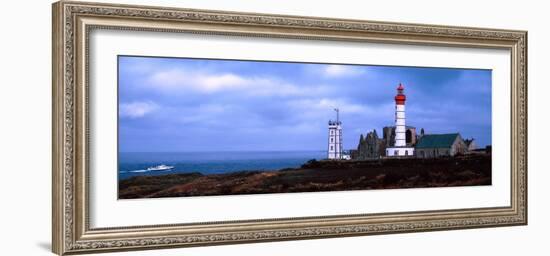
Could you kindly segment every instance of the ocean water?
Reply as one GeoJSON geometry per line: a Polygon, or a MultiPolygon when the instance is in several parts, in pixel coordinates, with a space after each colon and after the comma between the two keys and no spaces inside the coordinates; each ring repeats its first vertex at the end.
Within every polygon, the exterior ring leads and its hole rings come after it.
{"type": "Polygon", "coordinates": [[[181,173],[199,172],[203,174],[217,174],[234,172],[239,171],[274,171],[286,168],[294,168],[299,167],[309,160],[314,159],[320,160],[326,158],[326,151],[273,151],[271,152],[263,151],[261,152],[120,152],[119,157],[118,176],[120,180],[136,176],[147,175],[159,175],[181,173]],[[147,168],[157,166],[162,164],[170,166],[174,166],[174,169],[163,171],[147,171],[147,168]]]}

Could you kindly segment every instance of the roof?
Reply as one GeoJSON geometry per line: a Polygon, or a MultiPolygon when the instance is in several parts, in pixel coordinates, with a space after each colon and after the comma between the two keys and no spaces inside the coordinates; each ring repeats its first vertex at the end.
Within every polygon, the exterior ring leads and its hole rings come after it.
{"type": "Polygon", "coordinates": [[[416,145],[416,148],[450,148],[456,140],[456,138],[460,135],[457,133],[453,133],[451,134],[428,134],[421,137],[419,141],[416,145]]]}

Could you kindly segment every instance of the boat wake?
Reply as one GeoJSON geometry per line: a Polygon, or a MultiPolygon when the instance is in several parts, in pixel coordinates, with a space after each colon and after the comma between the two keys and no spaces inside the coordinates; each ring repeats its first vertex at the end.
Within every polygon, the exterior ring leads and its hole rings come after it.
{"type": "Polygon", "coordinates": [[[150,167],[146,169],[135,170],[129,171],[120,171],[120,173],[137,173],[150,172],[161,171],[165,172],[166,171],[170,171],[175,168],[173,167],[175,166],[159,165],[158,166],[150,167]]]}
{"type": "Polygon", "coordinates": [[[120,173],[137,173],[148,172],[148,170],[133,170],[129,171],[120,171],[120,173]]]}
{"type": "Polygon", "coordinates": [[[149,170],[132,170],[134,171],[130,171],[128,172],[134,173],[149,172],[149,170]]]}

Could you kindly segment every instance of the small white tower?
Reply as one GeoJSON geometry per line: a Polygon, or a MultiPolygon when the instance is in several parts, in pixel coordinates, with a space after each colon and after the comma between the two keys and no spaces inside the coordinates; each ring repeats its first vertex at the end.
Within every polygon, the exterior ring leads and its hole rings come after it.
{"type": "Polygon", "coordinates": [[[339,120],[339,109],[335,109],[337,117],[336,116],[336,121],[334,121],[330,120],[328,123],[329,133],[328,150],[328,154],[327,158],[330,159],[342,159],[343,155],[342,140],[342,130],[341,123],[339,120]]]}
{"type": "Polygon", "coordinates": [[[395,97],[395,142],[394,147],[388,148],[386,150],[386,156],[414,156],[414,147],[407,147],[406,142],[406,128],[405,105],[406,97],[404,93],[403,94],[404,89],[403,85],[400,83],[397,89],[397,94],[395,97]]]}

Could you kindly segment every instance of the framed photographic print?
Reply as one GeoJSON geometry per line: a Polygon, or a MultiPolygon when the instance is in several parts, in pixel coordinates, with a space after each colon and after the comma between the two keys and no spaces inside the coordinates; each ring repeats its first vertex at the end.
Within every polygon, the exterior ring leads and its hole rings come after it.
{"type": "Polygon", "coordinates": [[[190,246],[489,227],[527,224],[527,32],[520,31],[245,13],[60,1],[53,8],[53,252],[61,254],[190,246]]]}

